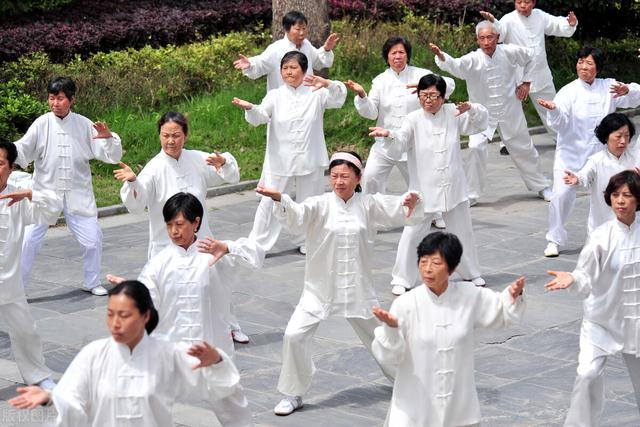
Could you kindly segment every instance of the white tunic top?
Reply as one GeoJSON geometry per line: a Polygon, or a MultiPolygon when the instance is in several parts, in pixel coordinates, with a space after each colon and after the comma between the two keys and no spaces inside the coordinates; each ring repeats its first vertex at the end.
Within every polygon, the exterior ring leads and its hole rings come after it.
{"type": "MultiPolygon", "coordinates": [[[[0,200],[0,305],[14,302],[24,299],[25,295],[21,284],[20,267],[21,252],[25,226],[29,224],[54,224],[62,207],[62,202],[53,191],[47,190],[38,191],[33,189],[32,201],[25,199],[8,207],[8,200],[0,200]]],[[[6,194],[19,190],[8,184],[0,194],[6,194]]]]}
{"type": "Polygon", "coordinates": [[[561,170],[568,169],[574,171],[580,170],[584,165],[588,157],[600,151],[602,145],[595,135],[594,129],[606,115],[613,112],[618,108],[630,108],[640,105],[640,85],[633,83],[629,84],[629,94],[616,98],[610,92],[610,86],[616,83],[616,79],[604,79],[596,78],[591,85],[580,79],[576,79],[559,90],[553,101],[556,105],[555,110],[547,110],[548,123],[558,134],[555,154],[554,169],[561,170]]]}
{"type": "Polygon", "coordinates": [[[213,256],[198,251],[197,243],[192,244],[186,251],[181,247],[171,243],[148,261],[138,279],[147,286],[159,315],[160,322],[151,335],[162,339],[190,344],[205,341],[220,348],[229,355],[233,355],[234,348],[227,322],[229,304],[223,282],[229,281],[237,266],[242,265],[258,268],[257,264],[262,258],[262,254],[256,254],[260,249],[253,245],[246,245],[248,239],[240,239],[239,244],[226,240],[230,252],[217,261],[213,266],[208,266],[213,256]]]}
{"type": "Polygon", "coordinates": [[[408,152],[408,166],[410,179],[409,188],[421,192],[426,196],[423,202],[424,210],[429,213],[450,211],[460,203],[468,199],[465,176],[460,145],[460,134],[468,135],[481,132],[487,128],[488,112],[481,104],[472,104],[471,110],[456,117],[457,110],[454,104],[444,104],[436,114],[426,112],[422,109],[414,111],[407,116],[400,130],[392,133],[389,139],[403,151],[408,152]]]}
{"type": "Polygon", "coordinates": [[[269,91],[260,104],[245,112],[245,118],[253,126],[269,123],[266,152],[263,168],[263,173],[281,176],[298,176],[312,173],[321,168],[327,168],[329,161],[324,137],[323,122],[324,110],[331,108],[341,108],[346,98],[346,87],[340,81],[331,81],[329,87],[313,91],[302,83],[297,89],[285,84],[277,89],[269,91]]]}
{"type": "Polygon", "coordinates": [[[459,58],[454,58],[443,52],[446,61],[442,62],[436,55],[435,61],[440,68],[459,78],[466,80],[468,93],[470,101],[484,105],[489,113],[489,127],[485,136],[491,138],[498,123],[511,120],[515,113],[522,110],[521,102],[516,98],[516,87],[523,81],[528,82],[532,81],[532,71],[534,50],[511,44],[509,45],[498,45],[492,57],[486,55],[480,48],[459,58]]]}
{"type": "Polygon", "coordinates": [[[266,74],[267,76],[267,91],[278,88],[285,84],[281,77],[280,68],[281,60],[285,54],[291,51],[298,51],[304,54],[308,60],[308,64],[307,75],[312,75],[314,70],[331,67],[333,63],[334,57],[333,51],[325,51],[323,46],[317,49],[305,38],[299,50],[285,35],[283,38],[269,45],[260,55],[249,58],[250,68],[243,70],[243,74],[252,79],[256,79],[266,74]]]}
{"type": "Polygon", "coordinates": [[[640,216],[636,215],[635,221],[630,227],[615,219],[602,224],[589,235],[587,242],[581,252],[575,270],[571,273],[575,280],[574,285],[569,288],[569,292],[586,297],[583,304],[584,314],[582,329],[592,344],[611,354],[621,351],[640,357],[640,216]]]}
{"type": "MultiPolygon", "coordinates": [[[[374,78],[368,96],[362,98],[356,94],[354,101],[356,109],[362,117],[373,120],[377,120],[376,126],[385,128],[392,131],[399,130],[407,114],[421,108],[415,89],[406,88],[408,84],[417,84],[422,76],[433,74],[430,70],[407,65],[400,73],[396,73],[393,69],[389,68],[374,78]]],[[[392,160],[401,161],[406,161],[406,153],[399,150],[397,145],[385,143],[385,138],[377,137],[372,150],[392,160]]],[[[449,98],[455,88],[455,81],[449,77],[443,77],[447,84],[445,97],[449,98]]]]}
{"type": "Polygon", "coordinates": [[[30,162],[34,161],[33,190],[54,190],[64,202],[70,213],[85,216],[97,216],[97,209],[92,184],[91,172],[89,161],[95,159],[108,163],[115,164],[120,161],[122,154],[121,138],[112,131],[112,138],[102,139],[92,139],[97,133],[93,127],[93,122],[81,115],[71,112],[61,120],[50,111],[36,119],[21,139],[15,142],[18,152],[17,163],[24,169],[30,162]]]}
{"type": "Polygon", "coordinates": [[[637,167],[640,167],[640,159],[638,159],[634,150],[629,149],[625,150],[619,159],[609,151],[605,145],[603,149],[590,157],[583,168],[576,173],[581,187],[586,190],[590,190],[591,195],[588,225],[589,234],[600,225],[615,218],[613,211],[606,203],[603,196],[606,188],[611,177],[619,172],[637,167]]]}
{"type": "Polygon", "coordinates": [[[418,223],[423,219],[422,208],[419,202],[410,219],[405,218],[406,210],[401,205],[404,196],[373,195],[356,193],[346,202],[331,191],[322,195],[308,198],[299,204],[283,193],[281,202],[273,204],[275,215],[290,232],[297,234],[305,234],[307,250],[303,291],[299,304],[303,310],[321,319],[331,316],[366,318],[373,317],[371,308],[378,303],[373,285],[372,274],[373,247],[378,229],[418,223]]]}
{"type": "Polygon", "coordinates": [[[530,92],[537,92],[549,88],[553,88],[553,78],[547,62],[545,43],[545,36],[571,37],[575,32],[578,25],[573,26],[569,25],[567,17],[553,16],[539,9],[533,9],[528,17],[522,16],[515,10],[505,15],[498,21],[494,21],[494,27],[500,35],[500,41],[509,44],[513,44],[533,49],[534,53],[533,63],[531,71],[531,83],[530,92]]]}
{"type": "MultiPolygon", "coordinates": [[[[222,153],[227,162],[217,171],[214,167],[207,165],[206,159],[210,154],[200,151],[183,149],[178,161],[162,151],[149,161],[133,182],[126,181],[120,190],[121,199],[129,211],[133,213],[142,213],[148,207],[149,215],[149,258],[157,254],[170,243],[162,213],[163,206],[169,198],[179,192],[187,192],[193,194],[206,208],[206,194],[209,187],[220,185],[225,182],[234,183],[239,181],[239,169],[235,158],[229,153],[222,153]]],[[[205,214],[198,235],[202,237],[212,235],[205,214]]]]}
{"type": "Polygon", "coordinates": [[[525,303],[521,296],[514,305],[508,288],[501,293],[478,287],[468,282],[450,283],[446,291],[437,297],[425,284],[394,299],[390,311],[399,321],[399,328],[394,328],[384,325],[376,328],[371,351],[381,365],[396,370],[396,375],[390,407],[385,426],[407,427],[466,426],[480,422],[480,413],[474,375],[475,328],[499,328],[519,321],[524,311],[525,303]]]}
{"type": "Polygon", "coordinates": [[[219,349],[223,361],[212,366],[194,370],[190,368],[199,362],[186,354],[188,346],[159,340],[145,335],[131,353],[126,344],[119,344],[111,338],[96,340],[84,347],[71,363],[51,395],[58,413],[57,425],[68,427],[173,427],[172,408],[176,399],[191,396],[209,400],[216,400],[232,395],[239,384],[239,373],[230,358],[219,349]]]}

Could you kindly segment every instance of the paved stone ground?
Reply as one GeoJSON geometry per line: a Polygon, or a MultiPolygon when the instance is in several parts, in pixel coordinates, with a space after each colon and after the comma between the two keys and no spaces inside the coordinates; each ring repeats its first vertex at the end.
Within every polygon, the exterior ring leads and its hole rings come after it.
{"type": "MultiPolygon", "coordinates": [[[[568,225],[570,242],[557,259],[546,259],[542,256],[547,220],[547,204],[525,189],[510,158],[498,155],[498,144],[491,144],[488,192],[472,210],[475,232],[484,277],[491,289],[498,290],[523,273],[527,280],[527,314],[520,326],[504,331],[482,331],[477,335],[476,376],[484,426],[540,426],[561,425],[567,410],[576,367],[579,325],[582,314],[581,302],[562,292],[550,293],[543,291],[547,269],[572,270],[584,240],[588,198],[585,194],[580,195],[574,214],[568,225]]],[[[257,426],[382,426],[391,394],[391,387],[346,322],[340,319],[326,321],[320,327],[314,341],[314,359],[318,369],[303,409],[291,416],[280,418],[271,413],[279,398],[276,387],[281,361],[281,342],[284,329],[301,293],[304,259],[295,249],[288,234],[283,234],[262,271],[246,274],[234,295],[237,313],[243,328],[251,336],[251,344],[237,346],[237,362],[257,426]]],[[[80,348],[91,341],[108,335],[104,320],[106,299],[91,296],[81,291],[80,249],[63,226],[50,230],[35,267],[34,280],[26,290],[44,345],[47,364],[57,373],[62,373],[80,348]]],[[[146,260],[147,222],[145,216],[121,215],[100,220],[104,231],[103,272],[135,278],[146,260]]],[[[6,400],[14,395],[20,377],[13,361],[5,326],[0,322],[0,426],[42,425],[55,419],[55,409],[17,412],[8,407],[6,400]]],[[[236,238],[249,234],[257,201],[252,191],[218,197],[210,200],[208,213],[216,238],[236,238]]],[[[640,419],[626,371],[620,357],[610,359],[606,372],[606,398],[604,426],[639,426],[640,419]]],[[[388,283],[400,229],[380,233],[375,253],[375,285],[383,306],[388,308],[392,299],[388,283]]],[[[196,406],[179,405],[176,409],[176,422],[185,426],[212,425],[211,413],[196,406]]],[[[550,175],[554,147],[547,135],[535,136],[546,174],[550,175]]],[[[398,176],[393,176],[391,191],[402,192],[402,185],[398,176]]]]}

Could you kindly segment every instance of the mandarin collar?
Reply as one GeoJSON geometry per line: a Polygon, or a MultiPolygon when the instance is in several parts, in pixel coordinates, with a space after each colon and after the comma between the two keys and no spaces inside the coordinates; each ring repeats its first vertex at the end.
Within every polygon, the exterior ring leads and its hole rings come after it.
{"type": "Polygon", "coordinates": [[[142,338],[133,349],[132,352],[126,344],[117,342],[112,337],[110,338],[113,343],[116,347],[121,356],[126,360],[132,359],[136,357],[141,354],[143,354],[146,348],[149,344],[149,338],[147,333],[145,329],[142,338]]]}

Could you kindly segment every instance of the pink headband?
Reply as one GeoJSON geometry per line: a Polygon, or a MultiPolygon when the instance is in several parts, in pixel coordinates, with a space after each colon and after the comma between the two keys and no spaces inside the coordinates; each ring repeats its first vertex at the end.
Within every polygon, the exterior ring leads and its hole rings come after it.
{"type": "Polygon", "coordinates": [[[336,152],[331,156],[330,163],[334,161],[335,160],[343,160],[347,161],[351,163],[355,166],[361,171],[362,171],[363,167],[361,162],[358,158],[351,154],[346,152],[336,152]]]}

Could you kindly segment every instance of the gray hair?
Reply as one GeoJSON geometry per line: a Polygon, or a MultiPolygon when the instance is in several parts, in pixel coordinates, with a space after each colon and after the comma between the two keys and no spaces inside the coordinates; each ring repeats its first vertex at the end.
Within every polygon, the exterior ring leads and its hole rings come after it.
{"type": "Polygon", "coordinates": [[[492,32],[494,34],[499,34],[495,27],[493,23],[487,20],[483,20],[476,25],[476,35],[477,37],[481,29],[489,28],[492,32]]]}

